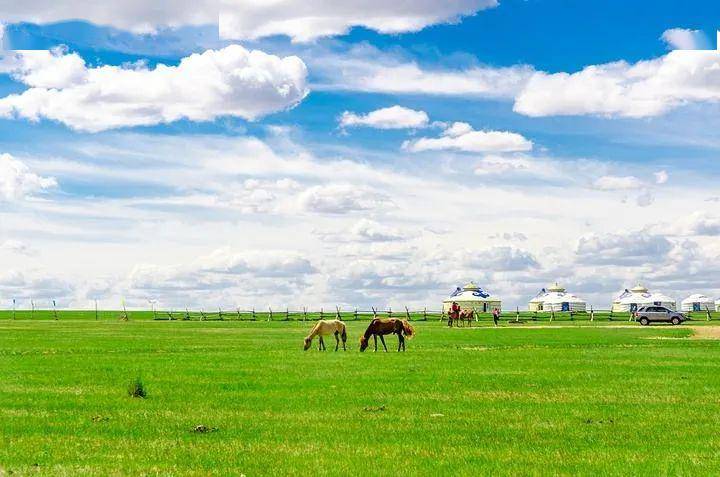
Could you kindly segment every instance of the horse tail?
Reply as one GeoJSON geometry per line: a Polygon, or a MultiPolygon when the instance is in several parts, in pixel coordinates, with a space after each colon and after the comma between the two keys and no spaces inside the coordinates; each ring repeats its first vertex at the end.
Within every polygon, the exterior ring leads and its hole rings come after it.
{"type": "Polygon", "coordinates": [[[402,324],[403,332],[409,339],[413,337],[415,335],[415,331],[411,324],[406,320],[402,320],[402,324]]]}

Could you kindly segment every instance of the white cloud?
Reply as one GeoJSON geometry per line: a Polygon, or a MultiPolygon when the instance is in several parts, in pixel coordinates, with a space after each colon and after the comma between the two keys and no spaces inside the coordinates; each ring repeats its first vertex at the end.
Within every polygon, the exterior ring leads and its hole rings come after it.
{"type": "Polygon", "coordinates": [[[368,219],[361,219],[353,225],[351,229],[353,236],[361,240],[372,242],[398,241],[404,239],[403,234],[398,230],[392,226],[384,225],[368,219]]]}
{"type": "Polygon", "coordinates": [[[642,186],[643,182],[635,176],[603,176],[594,181],[594,187],[600,190],[612,191],[615,190],[634,190],[642,186]]]}
{"type": "Polygon", "coordinates": [[[6,239],[4,242],[0,243],[0,250],[8,251],[14,253],[25,255],[32,255],[33,252],[27,244],[21,241],[12,239],[6,239]]]}
{"type": "Polygon", "coordinates": [[[720,236],[720,217],[710,215],[704,212],[696,211],[688,217],[682,227],[684,229],[695,235],[708,236],[720,236]]]}
{"type": "Polygon", "coordinates": [[[465,152],[517,152],[528,151],[532,149],[533,143],[519,134],[505,131],[476,131],[468,123],[456,122],[451,125],[437,138],[421,138],[404,142],[402,148],[411,152],[451,150],[465,152]]]}
{"type": "Polygon", "coordinates": [[[632,233],[610,233],[604,234],[594,233],[583,236],[578,241],[576,249],[576,256],[586,264],[629,265],[660,264],[672,249],[674,245],[665,237],[643,230],[632,233]]]}
{"type": "Polygon", "coordinates": [[[519,65],[509,67],[471,66],[455,69],[431,68],[420,66],[417,62],[382,51],[367,45],[358,45],[341,54],[333,53],[314,53],[308,56],[308,60],[311,64],[313,73],[317,78],[312,88],[323,90],[346,90],[382,93],[488,97],[493,98],[512,98],[521,90],[534,71],[531,66],[519,65]]]}
{"type": "Polygon", "coordinates": [[[177,0],[157,2],[149,2],[145,0],[112,0],[100,2],[90,2],[83,0],[64,0],[60,2],[53,0],[26,0],[21,2],[7,1],[0,3],[0,18],[7,23],[21,22],[44,23],[52,23],[67,20],[85,20],[100,25],[112,26],[137,33],[151,33],[162,27],[175,27],[183,25],[194,25],[217,24],[219,11],[219,0],[177,0]]]}
{"type": "Polygon", "coordinates": [[[665,170],[661,170],[661,171],[656,172],[652,175],[654,175],[656,184],[661,185],[666,183],[669,179],[669,175],[665,170]]]}
{"type": "Polygon", "coordinates": [[[532,269],[541,267],[539,263],[532,253],[525,250],[507,246],[497,246],[484,250],[477,251],[469,250],[465,250],[456,254],[460,262],[465,267],[482,269],[484,268],[495,271],[520,271],[532,269]]]}
{"type": "Polygon", "coordinates": [[[0,99],[0,116],[24,118],[35,121],[45,118],[58,121],[78,130],[94,132],[120,127],[160,124],[183,119],[206,121],[227,115],[253,120],[270,113],[293,107],[304,98],[308,91],[306,85],[307,70],[303,62],[295,56],[280,58],[257,50],[249,51],[237,44],[218,50],[210,50],[183,58],[178,66],[159,65],[151,69],[143,65],[87,67],[77,54],[65,54],[57,49],[50,54],[21,52],[12,54],[14,58],[4,63],[11,65],[9,72],[16,78],[27,83],[31,88],[19,94],[13,94],[0,99]]]}
{"type": "Polygon", "coordinates": [[[7,201],[15,201],[53,188],[57,186],[57,181],[51,177],[42,177],[32,172],[26,164],[8,154],[2,154],[0,157],[0,199],[7,201]]]}
{"type": "Polygon", "coordinates": [[[427,127],[429,123],[429,118],[426,112],[411,109],[396,105],[389,107],[375,110],[365,115],[359,115],[353,112],[345,111],[341,116],[339,122],[339,127],[357,127],[362,126],[380,129],[398,129],[421,128],[427,127]]]}
{"type": "Polygon", "coordinates": [[[299,195],[298,203],[303,211],[333,214],[340,214],[377,209],[384,209],[393,206],[386,195],[370,188],[348,184],[331,184],[310,187],[299,195]]]}
{"type": "Polygon", "coordinates": [[[330,2],[322,0],[290,0],[268,1],[244,0],[222,0],[222,10],[220,16],[220,35],[225,38],[234,39],[253,39],[274,35],[288,35],[295,41],[310,41],[319,37],[345,34],[352,26],[362,26],[384,33],[415,32],[433,24],[457,22],[462,16],[472,15],[479,10],[498,6],[497,0],[447,0],[440,2],[433,0],[418,0],[396,3],[379,0],[337,0],[330,2]]]}
{"type": "Polygon", "coordinates": [[[667,29],[662,35],[661,38],[667,44],[668,48],[673,50],[677,49],[682,50],[697,50],[708,49],[710,45],[708,39],[702,31],[679,28],[667,29]]]}
{"type": "Polygon", "coordinates": [[[516,98],[514,108],[516,112],[534,117],[558,115],[594,115],[638,118],[657,116],[685,104],[693,102],[716,102],[720,100],[720,51],[682,51],[678,50],[669,53],[661,58],[630,64],[624,61],[588,66],[576,73],[551,73],[536,72],[516,98]]]}

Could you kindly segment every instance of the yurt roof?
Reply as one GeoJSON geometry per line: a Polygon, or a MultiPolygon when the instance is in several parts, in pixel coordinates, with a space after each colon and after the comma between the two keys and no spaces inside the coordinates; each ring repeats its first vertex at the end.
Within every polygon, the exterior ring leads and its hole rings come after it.
{"type": "Polygon", "coordinates": [[[648,289],[644,286],[638,283],[637,285],[629,290],[630,292],[639,294],[648,293],[648,289]]]}
{"type": "Polygon", "coordinates": [[[675,302],[675,300],[668,296],[661,293],[639,293],[629,292],[619,297],[618,302],[626,304],[651,304],[655,302],[675,302]]]}
{"type": "Polygon", "coordinates": [[[682,303],[712,303],[713,301],[711,298],[706,295],[702,294],[692,294],[683,300],[682,303]]]}
{"type": "Polygon", "coordinates": [[[452,293],[450,297],[444,300],[444,302],[451,302],[455,301],[459,302],[476,301],[480,302],[495,301],[500,301],[500,298],[492,295],[488,292],[484,290],[473,282],[470,282],[461,288],[459,287],[452,293]]]}
{"type": "Polygon", "coordinates": [[[545,303],[561,303],[565,302],[572,303],[585,303],[585,301],[574,294],[561,292],[552,292],[547,294],[543,297],[545,303]]]}
{"type": "Polygon", "coordinates": [[[556,283],[546,289],[542,289],[534,298],[530,300],[530,303],[561,303],[565,302],[574,303],[585,303],[585,301],[572,293],[567,293],[565,288],[556,283]]]}

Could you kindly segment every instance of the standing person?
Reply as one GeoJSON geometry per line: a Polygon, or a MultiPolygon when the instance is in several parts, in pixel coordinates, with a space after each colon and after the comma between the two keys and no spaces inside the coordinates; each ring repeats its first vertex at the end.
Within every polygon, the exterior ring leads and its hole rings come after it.
{"type": "Polygon", "coordinates": [[[453,320],[457,320],[459,318],[460,308],[459,304],[457,302],[453,302],[450,310],[448,324],[449,327],[452,327],[453,320]]]}
{"type": "Polygon", "coordinates": [[[500,311],[497,307],[495,308],[494,308],[492,313],[494,324],[494,326],[498,327],[498,323],[500,315],[500,311]]]}

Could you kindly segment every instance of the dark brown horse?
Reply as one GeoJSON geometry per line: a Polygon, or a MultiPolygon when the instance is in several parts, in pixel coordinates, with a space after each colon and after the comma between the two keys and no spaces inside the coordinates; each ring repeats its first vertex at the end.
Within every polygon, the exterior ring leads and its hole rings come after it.
{"type": "Polygon", "coordinates": [[[375,318],[371,322],[360,340],[360,351],[363,352],[368,346],[370,336],[374,338],[375,351],[377,351],[377,337],[379,336],[386,353],[388,351],[384,339],[384,335],[397,334],[398,338],[398,351],[405,351],[405,336],[409,339],[413,337],[415,333],[413,328],[407,320],[402,320],[393,318],[387,319],[381,319],[375,318]]]}

